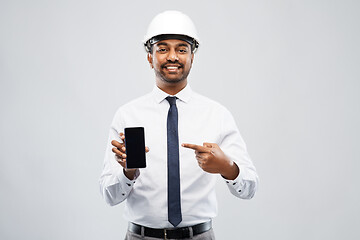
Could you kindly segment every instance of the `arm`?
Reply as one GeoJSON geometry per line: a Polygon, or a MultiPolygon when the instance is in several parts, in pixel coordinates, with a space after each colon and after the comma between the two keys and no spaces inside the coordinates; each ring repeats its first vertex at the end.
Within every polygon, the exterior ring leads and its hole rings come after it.
{"type": "Polygon", "coordinates": [[[254,165],[247,151],[246,145],[240,134],[233,117],[229,111],[225,109],[223,113],[222,134],[222,140],[219,145],[229,159],[231,159],[239,168],[239,174],[234,180],[230,179],[224,179],[231,193],[237,197],[245,199],[249,199],[254,196],[258,186],[258,176],[254,165]]]}
{"type": "Polygon", "coordinates": [[[105,155],[104,164],[103,170],[99,181],[101,193],[107,203],[112,206],[120,203],[125,200],[131,191],[135,182],[136,178],[132,180],[127,178],[124,171],[122,166],[119,160],[122,161],[117,155],[113,153],[113,148],[114,146],[110,143],[113,141],[120,142],[121,140],[119,135],[116,129],[113,126],[110,130],[110,132],[105,155]]]}
{"type": "Polygon", "coordinates": [[[185,143],[181,146],[195,150],[196,158],[200,167],[205,171],[211,173],[218,173],[224,178],[231,193],[237,197],[245,199],[249,199],[253,197],[257,189],[258,177],[254,166],[247,152],[245,144],[241,136],[231,115],[228,111],[224,111],[224,121],[222,125],[222,139],[219,145],[215,143],[204,143],[203,146],[185,143]]]}
{"type": "MultiPolygon", "coordinates": [[[[119,115],[115,115],[110,131],[104,160],[104,165],[102,173],[99,181],[101,193],[107,203],[112,206],[120,203],[126,199],[130,193],[133,188],[136,179],[140,173],[138,169],[126,169],[126,158],[124,142],[125,138],[123,134],[118,132],[120,131],[116,129],[122,129],[118,123],[120,122],[117,117],[119,115]]],[[[148,151],[148,148],[145,149],[148,151]]]]}
{"type": "Polygon", "coordinates": [[[199,167],[206,171],[206,172],[216,174],[216,173],[220,174],[223,178],[230,179],[234,180],[239,174],[239,169],[236,163],[235,163],[224,154],[224,153],[216,143],[205,143],[201,146],[193,144],[183,143],[182,146],[188,148],[195,150],[195,156],[198,162],[199,167]]]}

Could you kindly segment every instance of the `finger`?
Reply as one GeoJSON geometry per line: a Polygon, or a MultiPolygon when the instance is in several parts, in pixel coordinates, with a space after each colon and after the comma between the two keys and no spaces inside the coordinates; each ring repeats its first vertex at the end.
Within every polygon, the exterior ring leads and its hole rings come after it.
{"type": "Polygon", "coordinates": [[[200,157],[200,158],[204,159],[208,157],[209,157],[210,153],[209,152],[203,153],[205,152],[199,152],[196,154],[195,155],[200,157]]]}
{"type": "Polygon", "coordinates": [[[215,156],[216,154],[215,155],[216,151],[216,148],[219,148],[217,144],[215,143],[211,143],[205,142],[204,141],[203,146],[211,148],[211,149],[210,153],[215,156]]]}
{"type": "Polygon", "coordinates": [[[118,150],[120,149],[116,148],[112,148],[112,151],[119,157],[123,159],[126,159],[126,154],[125,154],[122,152],[118,150]]]}
{"type": "Polygon", "coordinates": [[[183,143],[182,146],[183,147],[192,149],[197,151],[201,153],[205,153],[205,152],[209,153],[212,151],[209,148],[202,146],[194,144],[183,143]]]}
{"type": "Polygon", "coordinates": [[[125,148],[123,143],[120,143],[115,140],[114,140],[111,142],[113,146],[114,146],[120,151],[123,153],[127,152],[126,151],[126,148],[125,148]]]}
{"type": "Polygon", "coordinates": [[[115,140],[113,140],[112,139],[111,144],[119,149],[119,150],[123,148],[122,147],[124,146],[124,143],[121,143],[115,140]]]}
{"type": "Polygon", "coordinates": [[[196,156],[197,161],[200,162],[200,161],[203,162],[203,160],[200,156],[196,156]]]}
{"type": "Polygon", "coordinates": [[[122,159],[122,158],[116,155],[115,154],[117,162],[122,163],[126,163],[126,160],[122,159]]]}
{"type": "Polygon", "coordinates": [[[146,153],[150,151],[149,147],[145,147],[145,151],[146,153]]]}
{"type": "Polygon", "coordinates": [[[120,132],[119,136],[120,134],[120,138],[123,142],[124,144],[125,140],[125,136],[124,133],[120,132]]]}
{"type": "Polygon", "coordinates": [[[126,160],[124,160],[120,158],[117,156],[116,155],[116,159],[119,164],[124,168],[126,167],[126,160]]]}
{"type": "Polygon", "coordinates": [[[213,148],[214,146],[214,144],[212,143],[204,142],[203,145],[204,147],[213,148]]]}
{"type": "Polygon", "coordinates": [[[117,156],[122,157],[122,153],[123,154],[120,150],[119,152],[119,149],[114,147],[113,149],[112,147],[112,152],[114,152],[117,156]]]}

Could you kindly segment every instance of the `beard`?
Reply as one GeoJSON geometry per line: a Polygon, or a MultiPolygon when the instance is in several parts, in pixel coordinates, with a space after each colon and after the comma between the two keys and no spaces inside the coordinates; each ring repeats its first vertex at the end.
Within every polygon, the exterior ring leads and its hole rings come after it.
{"type": "Polygon", "coordinates": [[[160,69],[154,69],[156,77],[160,79],[165,82],[170,83],[177,83],[186,80],[190,72],[190,69],[186,70],[182,64],[180,64],[180,70],[182,70],[183,71],[178,74],[172,73],[167,73],[164,71],[166,64],[162,64],[164,65],[161,65],[160,69]]]}

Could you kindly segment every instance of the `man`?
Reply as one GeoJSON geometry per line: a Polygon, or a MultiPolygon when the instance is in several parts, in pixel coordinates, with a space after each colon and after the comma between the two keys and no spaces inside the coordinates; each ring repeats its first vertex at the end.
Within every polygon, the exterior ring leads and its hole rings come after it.
{"type": "Polygon", "coordinates": [[[215,239],[210,220],[217,215],[217,206],[214,186],[219,174],[227,185],[231,193],[239,198],[248,199],[253,197],[257,188],[258,177],[230,111],[218,103],[191,91],[187,78],[193,63],[194,54],[199,45],[199,39],[194,25],[189,17],[177,11],[166,11],[156,16],[150,24],[144,42],[150,67],[154,69],[156,84],[152,92],[120,107],[116,113],[112,123],[106,152],[103,172],[100,179],[101,192],[108,204],[115,205],[127,199],[124,214],[129,223],[128,231],[125,239],[215,239]],[[126,150],[124,145],[125,137],[123,133],[125,127],[144,127],[145,133],[147,167],[140,169],[126,169],[126,150]]]}

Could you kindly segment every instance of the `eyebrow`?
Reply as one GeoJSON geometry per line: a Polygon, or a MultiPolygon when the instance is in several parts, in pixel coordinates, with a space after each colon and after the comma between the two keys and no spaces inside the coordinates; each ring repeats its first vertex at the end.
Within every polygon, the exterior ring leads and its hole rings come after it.
{"type": "MultiPolygon", "coordinates": [[[[182,47],[180,46],[189,47],[187,44],[183,43],[178,43],[180,44],[176,45],[176,47],[182,47]]],[[[164,45],[162,46],[168,46],[168,44],[164,42],[160,42],[160,43],[155,44],[158,46],[164,45]]]]}
{"type": "Polygon", "coordinates": [[[182,43],[178,44],[178,48],[180,46],[182,46],[188,47],[188,45],[184,43],[182,43]]]}

